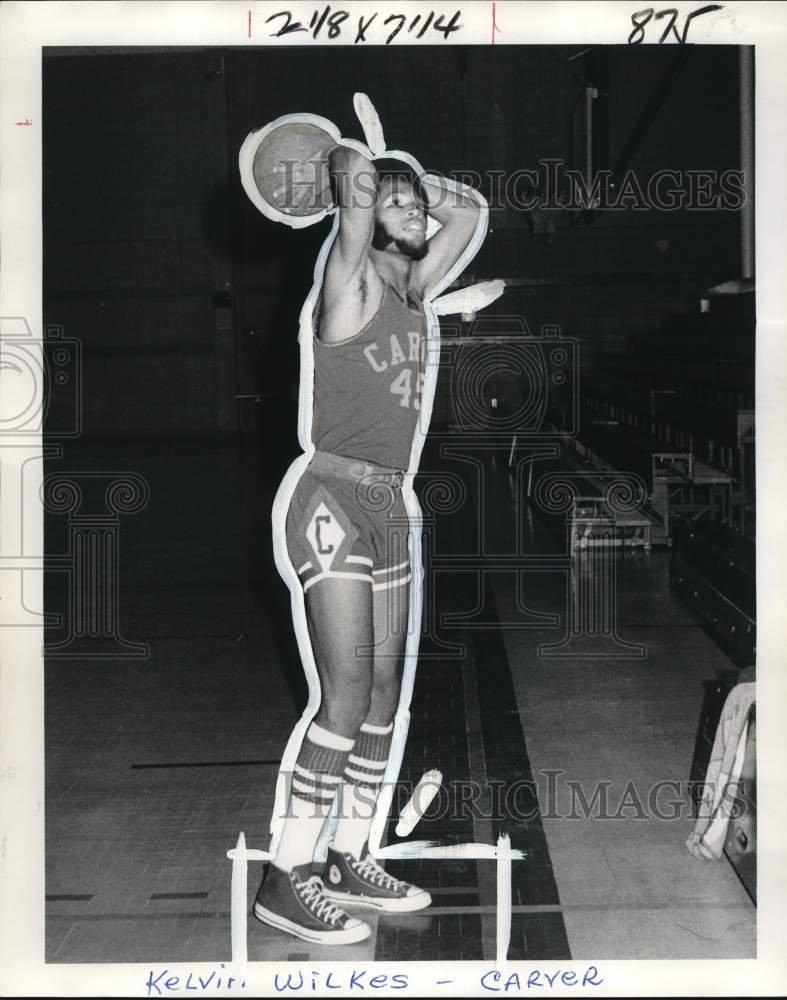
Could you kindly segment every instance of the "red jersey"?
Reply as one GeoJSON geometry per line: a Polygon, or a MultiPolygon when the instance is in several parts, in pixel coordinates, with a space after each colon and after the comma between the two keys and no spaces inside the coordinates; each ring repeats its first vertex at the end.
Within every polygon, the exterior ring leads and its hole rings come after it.
{"type": "Polygon", "coordinates": [[[357,335],[339,343],[329,345],[314,338],[314,395],[312,437],[315,449],[392,468],[405,470],[409,464],[411,447],[420,413],[420,401],[425,369],[426,343],[426,317],[421,301],[413,298],[410,304],[401,299],[397,291],[383,281],[383,294],[377,313],[357,335]]]}

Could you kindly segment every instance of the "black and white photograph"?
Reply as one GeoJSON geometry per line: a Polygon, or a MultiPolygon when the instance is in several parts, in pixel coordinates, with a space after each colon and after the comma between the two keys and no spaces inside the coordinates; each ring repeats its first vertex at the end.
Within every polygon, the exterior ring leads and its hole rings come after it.
{"type": "Polygon", "coordinates": [[[1,211],[0,407],[1,625],[4,976],[15,993],[142,995],[522,994],[682,995],[782,995],[787,977],[778,929],[785,912],[784,576],[784,120],[786,4],[685,5],[663,10],[622,3],[271,3],[4,4],[1,211]]]}

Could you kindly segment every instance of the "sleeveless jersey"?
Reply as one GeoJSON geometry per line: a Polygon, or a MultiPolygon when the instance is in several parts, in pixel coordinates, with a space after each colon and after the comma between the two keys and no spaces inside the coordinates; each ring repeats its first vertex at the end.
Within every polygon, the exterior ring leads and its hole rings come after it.
{"type": "Polygon", "coordinates": [[[422,304],[417,299],[415,309],[404,302],[393,288],[383,281],[383,294],[377,313],[356,336],[336,344],[327,344],[314,337],[314,394],[312,440],[318,450],[401,470],[407,469],[413,439],[420,413],[420,401],[425,368],[426,340],[426,319],[422,304]]]}

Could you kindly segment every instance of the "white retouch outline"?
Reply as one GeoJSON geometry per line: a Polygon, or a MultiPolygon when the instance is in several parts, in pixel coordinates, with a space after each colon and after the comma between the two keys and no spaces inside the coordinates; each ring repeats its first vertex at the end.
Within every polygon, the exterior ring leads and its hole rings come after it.
{"type": "Polygon", "coordinates": [[[410,834],[439,792],[442,782],[443,776],[441,771],[434,769],[424,773],[414,789],[410,798],[400,813],[395,832],[398,837],[405,837],[410,834]]]}
{"type": "MultiPolygon", "coordinates": [[[[522,851],[512,851],[507,837],[498,839],[497,845],[474,843],[441,846],[427,841],[380,847],[400,771],[408,732],[421,626],[424,572],[421,555],[422,513],[413,487],[431,418],[437,379],[440,339],[438,315],[456,311],[449,295],[443,308],[433,301],[458,278],[479,251],[488,231],[489,211],[485,198],[477,191],[448,178],[426,172],[413,155],[397,149],[373,153],[365,144],[341,137],[334,123],[320,116],[302,113],[281,116],[248,136],[240,148],[239,161],[242,183],[253,204],[268,218],[297,229],[313,225],[332,213],[334,222],[319,251],[314,268],[314,280],[299,315],[300,366],[298,436],[303,453],[294,460],[283,477],[273,502],[272,517],[274,560],[278,571],[290,591],[292,620],[309,691],[308,703],[293,730],[282,755],[270,825],[271,840],[268,851],[247,850],[242,832],[235,848],[226,853],[233,861],[233,896],[231,908],[233,961],[246,965],[246,861],[275,858],[284,823],[287,796],[286,775],[292,772],[305,733],[320,705],[321,689],[307,626],[303,588],[288,553],[286,542],[286,517],[297,484],[316,452],[311,437],[314,386],[313,313],[322,285],[327,258],[339,227],[339,211],[334,207],[306,216],[291,216],[271,206],[261,195],[253,176],[253,159],[259,144],[272,130],[286,124],[312,124],[323,129],[339,144],[352,148],[370,159],[379,155],[408,163],[420,181],[469,198],[480,207],[476,228],[462,253],[445,274],[425,293],[423,303],[427,326],[427,360],[419,415],[401,491],[409,522],[408,547],[412,572],[403,675],[389,756],[368,839],[369,850],[373,857],[432,858],[466,857],[497,858],[507,872],[508,888],[497,897],[497,964],[506,961],[511,919],[510,859],[526,857],[522,851]]],[[[503,292],[503,283],[487,283],[471,298],[477,309],[493,301],[503,292]]],[[[317,846],[316,857],[331,834],[331,817],[317,846]]],[[[456,306],[468,307],[468,290],[463,289],[456,306]]]]}

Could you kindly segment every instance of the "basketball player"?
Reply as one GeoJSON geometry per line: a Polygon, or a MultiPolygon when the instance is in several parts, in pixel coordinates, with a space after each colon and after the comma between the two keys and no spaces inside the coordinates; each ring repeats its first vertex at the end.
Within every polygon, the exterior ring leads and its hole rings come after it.
{"type": "Polygon", "coordinates": [[[296,486],[285,527],[289,556],[302,584],[308,629],[321,686],[321,704],[304,737],[292,777],[287,814],[276,853],[255,899],[254,914],[260,921],[312,942],[337,945],[368,938],[370,926],[344,909],[358,907],[387,912],[415,911],[431,904],[430,893],[389,876],[368,853],[367,839],[390,748],[400,691],[407,626],[410,571],[407,542],[409,527],[400,489],[419,418],[427,333],[423,297],[457,261],[477,228],[480,206],[470,197],[407,176],[408,166],[396,161],[397,172],[385,171],[355,150],[337,144],[324,159],[340,221],[327,261],[314,326],[313,459],[296,486]],[[321,878],[312,872],[315,848],[337,793],[342,797],[338,823],[321,878]],[[443,227],[427,243],[427,214],[443,227]]]}

